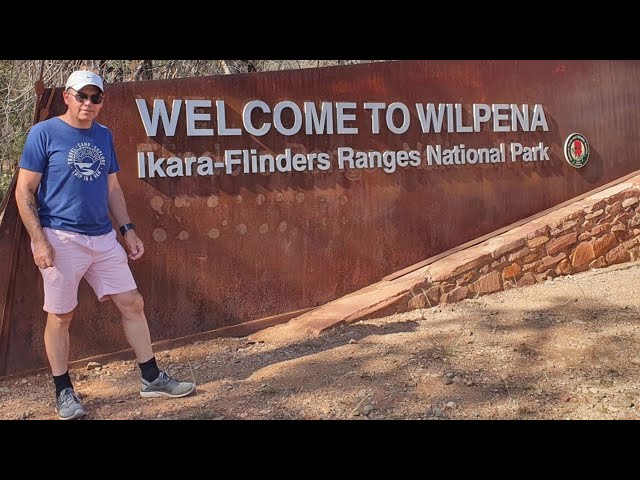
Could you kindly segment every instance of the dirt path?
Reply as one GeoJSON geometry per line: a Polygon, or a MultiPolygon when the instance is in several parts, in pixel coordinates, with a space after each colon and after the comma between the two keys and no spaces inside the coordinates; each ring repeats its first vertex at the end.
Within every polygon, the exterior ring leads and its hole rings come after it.
{"type": "MultiPolygon", "coordinates": [[[[198,385],[198,394],[181,400],[139,399],[139,370],[133,362],[113,362],[94,370],[74,369],[70,373],[92,419],[511,419],[640,419],[640,262],[593,271],[455,304],[360,322],[290,344],[274,340],[267,343],[253,343],[246,339],[216,339],[158,353],[159,363],[180,378],[194,378],[198,385]]],[[[52,382],[48,375],[36,375],[0,380],[0,419],[55,419],[52,382]]]]}

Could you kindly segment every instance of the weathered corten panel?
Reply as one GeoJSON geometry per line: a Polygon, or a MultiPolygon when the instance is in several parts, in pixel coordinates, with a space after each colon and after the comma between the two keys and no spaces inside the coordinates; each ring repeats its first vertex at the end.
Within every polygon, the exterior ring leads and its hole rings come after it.
{"type": "MultiPolygon", "coordinates": [[[[554,61],[401,61],[331,68],[114,84],[107,86],[106,101],[98,120],[113,129],[121,169],[120,176],[132,218],[146,246],[145,256],[132,265],[146,308],[154,341],[205,331],[328,302],[405,267],[600,186],[639,168],[640,61],[554,61]],[[308,135],[303,132],[288,137],[273,130],[263,136],[186,136],[187,120],[181,113],[174,136],[147,137],[134,99],[144,99],[149,109],[155,99],[212,100],[212,122],[200,122],[196,128],[212,128],[216,123],[216,99],[226,102],[227,128],[240,127],[243,105],[258,98],[273,108],[279,102],[354,102],[356,119],[347,123],[360,129],[358,134],[308,135]],[[226,149],[250,149],[277,154],[290,147],[294,153],[330,152],[332,167],[327,171],[257,174],[138,178],[138,152],[152,152],[158,157],[210,156],[217,161],[226,149]],[[366,151],[425,150],[427,144],[440,144],[444,149],[463,144],[468,148],[494,147],[513,142],[533,147],[542,141],[548,147],[549,161],[476,165],[430,166],[425,162],[386,173],[382,169],[344,170],[337,168],[335,153],[340,146],[366,151]],[[541,104],[550,130],[496,132],[486,126],[478,133],[422,133],[415,103],[462,104],[466,110],[474,104],[541,104]],[[363,108],[364,102],[404,103],[411,113],[409,130],[402,134],[391,133],[383,121],[379,134],[371,134],[371,112],[363,108]],[[592,149],[588,163],[581,169],[572,168],[564,159],[563,142],[574,131],[586,136],[592,149]]],[[[44,321],[40,275],[32,261],[26,233],[21,236],[9,318],[4,318],[8,349],[0,375],[46,365],[42,336],[44,321]]],[[[127,348],[116,309],[111,303],[99,304],[85,282],[81,283],[80,302],[71,330],[73,359],[127,348]]],[[[63,102],[58,88],[50,115],[62,113],[63,102]]],[[[290,126],[294,119],[285,115],[283,122],[290,126]]]]}

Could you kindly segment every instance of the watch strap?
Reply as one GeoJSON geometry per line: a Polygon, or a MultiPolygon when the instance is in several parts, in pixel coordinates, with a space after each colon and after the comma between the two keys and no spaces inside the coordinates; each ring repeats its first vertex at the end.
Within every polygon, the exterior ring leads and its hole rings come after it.
{"type": "Polygon", "coordinates": [[[136,226],[132,223],[126,223],[119,228],[120,232],[123,236],[128,230],[135,230],[136,226]]]}

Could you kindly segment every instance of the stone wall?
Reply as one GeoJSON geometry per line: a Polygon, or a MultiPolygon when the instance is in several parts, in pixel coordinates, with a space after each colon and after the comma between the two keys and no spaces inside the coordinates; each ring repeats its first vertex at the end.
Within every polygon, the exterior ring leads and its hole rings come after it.
{"type": "Polygon", "coordinates": [[[550,213],[468,249],[452,254],[433,263],[427,269],[426,281],[412,288],[411,298],[408,303],[408,309],[424,308],[438,304],[455,302],[503,290],[530,285],[555,277],[640,259],[640,175],[632,179],[550,213]]]}

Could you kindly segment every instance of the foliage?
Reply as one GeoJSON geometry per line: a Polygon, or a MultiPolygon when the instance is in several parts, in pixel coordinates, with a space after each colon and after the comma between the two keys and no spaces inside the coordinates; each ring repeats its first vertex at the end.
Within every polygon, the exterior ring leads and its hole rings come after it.
{"type": "Polygon", "coordinates": [[[11,181],[12,175],[11,173],[4,173],[0,172],[0,203],[2,203],[2,201],[11,181]]]}

